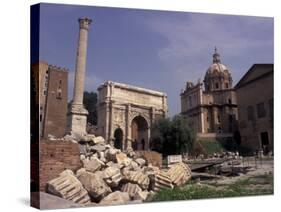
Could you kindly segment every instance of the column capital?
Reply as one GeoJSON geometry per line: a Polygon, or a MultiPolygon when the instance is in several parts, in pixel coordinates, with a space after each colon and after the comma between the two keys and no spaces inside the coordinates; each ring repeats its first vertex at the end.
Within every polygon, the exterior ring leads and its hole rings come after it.
{"type": "Polygon", "coordinates": [[[79,23],[80,29],[84,29],[88,30],[89,28],[90,23],[91,25],[92,20],[88,18],[84,17],[78,19],[79,23]]]}

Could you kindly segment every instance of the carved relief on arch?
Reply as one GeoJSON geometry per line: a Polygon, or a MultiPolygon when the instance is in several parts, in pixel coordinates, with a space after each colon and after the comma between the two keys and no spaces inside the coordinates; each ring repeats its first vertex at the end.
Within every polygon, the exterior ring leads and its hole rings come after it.
{"type": "Polygon", "coordinates": [[[115,109],[113,115],[113,120],[112,120],[114,125],[119,125],[123,127],[123,125],[124,127],[126,122],[125,118],[125,114],[124,110],[119,109],[115,109]]]}

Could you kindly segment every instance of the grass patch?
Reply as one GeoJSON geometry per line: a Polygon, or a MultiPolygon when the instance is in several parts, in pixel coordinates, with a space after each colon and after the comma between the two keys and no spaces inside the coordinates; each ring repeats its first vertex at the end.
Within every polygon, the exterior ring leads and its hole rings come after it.
{"type": "MultiPolygon", "coordinates": [[[[259,195],[273,194],[273,186],[269,188],[262,188],[254,187],[258,184],[250,179],[245,179],[243,180],[239,180],[230,185],[222,187],[217,187],[204,185],[200,185],[192,183],[185,186],[181,188],[168,189],[159,191],[158,193],[154,195],[150,201],[165,201],[182,200],[201,199],[214,198],[233,197],[259,195]]],[[[260,176],[267,180],[268,184],[272,185],[273,181],[272,175],[267,175],[265,176],[260,176]]]]}

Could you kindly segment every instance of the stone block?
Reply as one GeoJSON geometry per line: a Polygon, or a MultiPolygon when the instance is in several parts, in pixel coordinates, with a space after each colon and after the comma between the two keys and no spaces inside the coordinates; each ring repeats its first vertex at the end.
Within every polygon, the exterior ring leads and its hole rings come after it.
{"type": "Polygon", "coordinates": [[[152,181],[152,190],[157,191],[161,190],[162,189],[167,189],[172,188],[174,187],[171,180],[170,176],[168,175],[169,174],[163,171],[160,171],[154,175],[154,179],[152,181]]]}
{"type": "Polygon", "coordinates": [[[129,166],[131,169],[131,170],[136,171],[140,171],[141,169],[141,168],[137,162],[133,161],[132,160],[129,166]]]}
{"type": "Polygon", "coordinates": [[[104,144],[105,143],[105,139],[101,136],[96,137],[92,138],[93,143],[96,144],[104,144]]]}
{"type": "Polygon", "coordinates": [[[79,143],[88,143],[92,141],[92,140],[91,136],[86,135],[82,135],[79,141],[79,143]]]}
{"type": "Polygon", "coordinates": [[[129,147],[125,152],[126,153],[128,157],[133,158],[135,158],[136,153],[134,152],[132,148],[129,147]]]}
{"type": "Polygon", "coordinates": [[[153,175],[153,176],[161,170],[157,167],[150,164],[151,165],[146,166],[142,168],[143,173],[149,176],[153,175]]]}
{"type": "Polygon", "coordinates": [[[139,191],[134,195],[133,199],[135,200],[139,200],[143,201],[147,199],[147,198],[150,193],[147,191],[139,191]]]}
{"type": "Polygon", "coordinates": [[[184,185],[187,181],[191,179],[191,169],[186,164],[182,163],[178,163],[178,164],[173,165],[167,172],[171,179],[172,183],[178,186],[184,185]]]}
{"type": "Polygon", "coordinates": [[[122,176],[119,168],[113,167],[110,167],[106,168],[103,172],[103,178],[106,183],[111,187],[117,187],[119,183],[122,179],[122,176]]]}
{"type": "Polygon", "coordinates": [[[87,146],[85,145],[78,144],[80,145],[78,145],[79,147],[80,154],[87,155],[88,155],[87,146]]]}
{"type": "Polygon", "coordinates": [[[63,139],[63,140],[68,141],[70,141],[74,143],[78,143],[74,136],[68,134],[64,136],[63,139]]]}
{"type": "Polygon", "coordinates": [[[127,157],[127,155],[121,152],[122,153],[117,153],[116,156],[116,160],[119,165],[128,166],[129,166],[132,160],[131,159],[127,157]]]}
{"type": "Polygon", "coordinates": [[[107,196],[100,201],[100,204],[103,205],[114,205],[125,204],[130,201],[129,193],[125,192],[116,191],[112,193],[107,196]]]}
{"type": "Polygon", "coordinates": [[[86,159],[86,157],[83,153],[82,155],[81,153],[80,158],[81,161],[86,159]]]}
{"type": "Polygon", "coordinates": [[[61,173],[60,174],[57,178],[53,179],[47,183],[47,192],[79,204],[86,204],[90,203],[90,197],[88,194],[87,190],[85,190],[83,186],[79,180],[76,177],[71,170],[66,170],[61,173]]]}
{"type": "Polygon", "coordinates": [[[86,170],[90,172],[94,172],[100,170],[102,166],[106,165],[105,164],[97,158],[95,157],[91,157],[89,160],[88,158],[82,161],[83,162],[83,166],[86,170]]]}
{"type": "Polygon", "coordinates": [[[84,168],[79,168],[81,169],[77,170],[76,175],[76,177],[80,175],[82,172],[86,172],[86,169],[84,168]]]}
{"type": "Polygon", "coordinates": [[[67,123],[68,123],[67,129],[68,131],[72,131],[76,133],[77,134],[81,135],[85,135],[86,133],[87,118],[87,114],[77,114],[77,112],[76,110],[73,114],[72,110],[75,108],[71,108],[71,112],[70,110],[67,119],[68,119],[67,123]]]}
{"type": "Polygon", "coordinates": [[[105,156],[108,161],[111,161],[116,162],[116,155],[118,152],[116,149],[110,148],[105,151],[105,156]]]}
{"type": "Polygon", "coordinates": [[[122,174],[124,174],[124,180],[128,182],[135,183],[137,184],[144,190],[148,189],[149,184],[149,180],[148,176],[144,174],[140,171],[128,171],[122,174]]]}
{"type": "Polygon", "coordinates": [[[136,184],[131,183],[127,183],[125,184],[121,187],[121,191],[123,192],[127,192],[132,200],[134,197],[137,193],[142,191],[142,189],[136,184]]]}
{"type": "Polygon", "coordinates": [[[91,173],[86,171],[80,171],[77,175],[78,178],[84,187],[88,192],[90,196],[91,196],[93,200],[98,201],[104,197],[108,194],[112,192],[110,188],[103,180],[100,176],[101,175],[91,173]]]}
{"type": "Polygon", "coordinates": [[[105,153],[102,151],[98,152],[97,153],[99,160],[101,158],[105,158],[105,153]]]}
{"type": "Polygon", "coordinates": [[[99,144],[93,146],[92,147],[91,145],[90,150],[94,152],[98,152],[98,153],[106,150],[106,149],[105,145],[99,144]]]}
{"type": "Polygon", "coordinates": [[[146,160],[142,158],[138,158],[134,160],[140,165],[138,166],[141,166],[142,167],[146,165],[146,160]]]}

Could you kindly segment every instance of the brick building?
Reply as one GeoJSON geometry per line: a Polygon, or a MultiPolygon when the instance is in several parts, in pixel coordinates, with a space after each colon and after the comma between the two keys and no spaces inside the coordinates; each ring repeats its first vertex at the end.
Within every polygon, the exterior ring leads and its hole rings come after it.
{"type": "Polygon", "coordinates": [[[241,136],[241,145],[248,147],[254,150],[262,149],[266,152],[273,149],[273,68],[274,70],[273,64],[254,64],[235,86],[237,96],[238,106],[239,128],[241,136]]]}
{"type": "Polygon", "coordinates": [[[68,70],[64,68],[59,67],[50,65],[47,63],[41,61],[32,65],[32,76],[34,77],[34,81],[36,100],[36,105],[38,105],[39,113],[39,129],[40,137],[47,137],[49,133],[57,137],[61,137],[65,134],[66,126],[67,114],[68,76],[68,70]]]}

